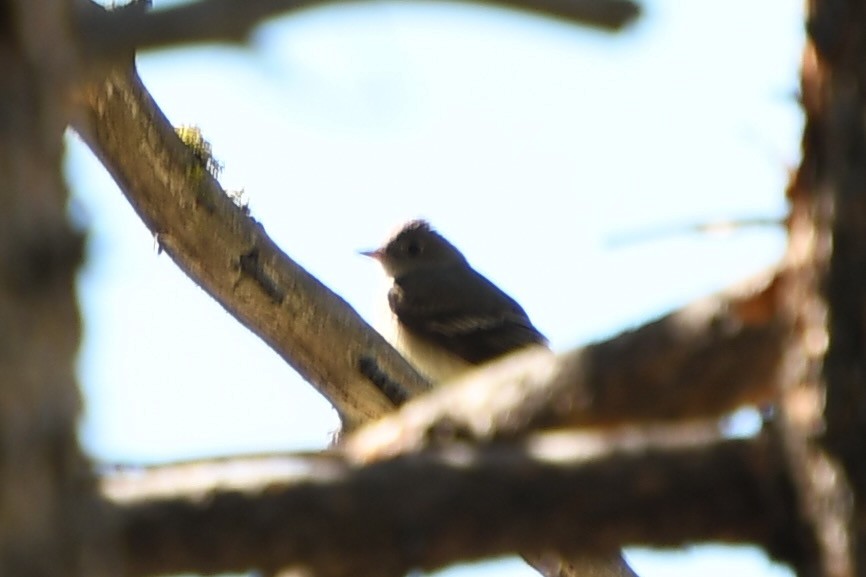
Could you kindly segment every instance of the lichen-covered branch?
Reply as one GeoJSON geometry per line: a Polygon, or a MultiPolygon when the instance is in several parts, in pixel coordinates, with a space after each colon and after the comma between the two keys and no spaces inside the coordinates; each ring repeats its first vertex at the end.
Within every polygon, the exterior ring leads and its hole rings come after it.
{"type": "Polygon", "coordinates": [[[263,339],[334,405],[348,429],[389,412],[407,396],[427,389],[427,383],[350,306],[282,252],[267,235],[262,226],[234,204],[176,134],[143,85],[131,66],[114,68],[104,79],[87,84],[80,92],[79,113],[73,125],[110,172],[142,220],[154,234],[160,247],[181,269],[247,327],[263,339]]]}
{"type": "MultiPolygon", "coordinates": [[[[75,126],[112,174],[161,246],[193,280],[278,352],[333,403],[349,428],[385,414],[404,400],[426,389],[427,385],[407,363],[345,303],[285,255],[268,237],[262,226],[236,207],[184,146],[132,70],[117,68],[104,81],[91,83],[82,93],[81,112],[75,126]]],[[[497,407],[510,415],[511,425],[592,424],[632,419],[671,419],[716,414],[768,395],[785,325],[776,314],[773,281],[741,293],[709,299],[617,338],[553,358],[541,352],[536,360],[508,359],[467,379],[487,381],[471,394],[486,403],[483,411],[474,403],[444,401],[470,417],[489,413],[498,424],[497,407]]],[[[485,437],[490,431],[477,430],[474,434],[485,437]]],[[[446,399],[453,393],[442,391],[439,398],[446,399]]]]}
{"type": "MultiPolygon", "coordinates": [[[[406,399],[426,390],[428,385],[341,300],[279,250],[256,222],[232,203],[189,150],[183,146],[131,68],[116,67],[103,78],[84,85],[78,94],[79,112],[74,125],[115,178],[160,245],[192,279],[215,297],[225,308],[265,340],[334,404],[348,429],[384,415],[406,399]]],[[[714,414],[767,396],[783,325],[776,317],[771,283],[750,295],[712,300],[607,342],[556,359],[541,372],[562,378],[546,384],[554,388],[530,394],[513,421],[498,421],[494,429],[512,435],[527,428],[557,424],[612,424],[628,418],[651,420],[714,414]],[[635,383],[648,388],[634,396],[635,383]],[[567,380],[579,373],[578,381],[567,380]]],[[[190,517],[175,524],[149,526],[157,539],[164,530],[185,538],[174,541],[179,557],[199,558],[198,563],[216,563],[220,572],[240,567],[211,555],[214,549],[198,548],[195,523],[190,517]]],[[[513,386],[498,391],[524,393],[521,382],[535,365],[511,366],[513,379],[499,366],[480,369],[491,379],[512,380],[513,386]]],[[[159,557],[129,549],[130,568],[136,575],[159,557]]],[[[259,542],[256,560],[245,556],[247,566],[267,567],[272,562],[269,542],[259,542]]],[[[616,546],[613,541],[605,546],[572,549],[609,557],[616,546]]],[[[176,503],[181,511],[197,516],[196,503],[176,503]]],[[[518,402],[515,394],[500,394],[500,401],[518,402]]],[[[185,570],[182,562],[171,570],[185,570]]]]}
{"type": "Polygon", "coordinates": [[[79,114],[73,124],[113,175],[126,196],[167,253],[196,282],[232,314],[269,344],[336,407],[347,430],[386,414],[407,399],[427,389],[427,383],[345,303],[280,251],[256,222],[230,201],[191,151],[183,146],[132,68],[117,67],[103,79],[86,85],[79,95],[79,114]]]}

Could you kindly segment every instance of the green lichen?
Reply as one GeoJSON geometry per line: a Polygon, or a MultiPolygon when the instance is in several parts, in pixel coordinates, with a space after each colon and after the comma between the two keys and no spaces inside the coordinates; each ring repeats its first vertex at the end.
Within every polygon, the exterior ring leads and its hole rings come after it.
{"type": "Polygon", "coordinates": [[[202,132],[197,126],[183,125],[174,129],[181,140],[192,152],[203,168],[214,178],[218,178],[223,168],[223,164],[213,156],[211,144],[204,138],[202,132]]]}
{"type": "MultiPolygon", "coordinates": [[[[200,129],[196,126],[185,125],[175,128],[177,135],[193,154],[198,162],[190,168],[190,177],[197,180],[202,179],[205,171],[217,180],[225,166],[213,156],[211,144],[204,138],[200,129]]],[[[229,190],[225,192],[235,205],[246,215],[251,214],[244,189],[238,190],[229,190]]]]}

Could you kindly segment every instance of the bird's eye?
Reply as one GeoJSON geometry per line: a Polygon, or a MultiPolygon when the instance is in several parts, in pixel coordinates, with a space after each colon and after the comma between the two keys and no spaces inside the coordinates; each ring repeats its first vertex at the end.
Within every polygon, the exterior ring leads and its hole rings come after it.
{"type": "Polygon", "coordinates": [[[419,255],[421,251],[421,245],[417,242],[412,241],[408,244],[406,249],[409,256],[413,257],[419,255]]]}

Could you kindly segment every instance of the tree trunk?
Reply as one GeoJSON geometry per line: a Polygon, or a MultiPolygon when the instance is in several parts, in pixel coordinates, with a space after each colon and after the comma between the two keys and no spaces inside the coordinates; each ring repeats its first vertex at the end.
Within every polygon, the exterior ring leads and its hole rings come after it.
{"type": "Polygon", "coordinates": [[[68,89],[74,68],[72,42],[68,34],[71,3],[43,0],[7,0],[0,3],[0,135],[0,575],[19,577],[106,575],[106,549],[96,550],[104,525],[90,467],[78,448],[75,426],[81,404],[75,378],[75,359],[80,339],[80,320],[75,291],[75,275],[83,254],[83,235],[72,227],[67,216],[68,195],[61,177],[62,138],[68,118],[68,89]]]}

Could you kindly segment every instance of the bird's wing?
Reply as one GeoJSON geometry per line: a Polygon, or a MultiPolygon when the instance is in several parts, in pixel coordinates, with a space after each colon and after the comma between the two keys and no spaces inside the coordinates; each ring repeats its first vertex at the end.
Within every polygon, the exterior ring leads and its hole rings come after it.
{"type": "Polygon", "coordinates": [[[525,312],[516,302],[476,271],[470,269],[442,275],[411,275],[397,280],[389,296],[390,305],[399,322],[414,335],[428,341],[473,364],[479,364],[532,344],[546,344],[546,339],[532,324],[525,312]]]}

